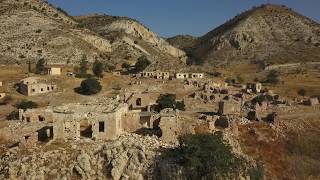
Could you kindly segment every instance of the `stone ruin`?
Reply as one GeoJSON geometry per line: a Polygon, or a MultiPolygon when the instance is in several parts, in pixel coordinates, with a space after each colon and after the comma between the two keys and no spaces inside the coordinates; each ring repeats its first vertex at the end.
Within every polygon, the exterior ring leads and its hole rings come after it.
{"type": "Polygon", "coordinates": [[[123,102],[118,99],[110,99],[103,102],[83,103],[66,104],[61,106],[32,109],[25,110],[19,110],[19,119],[29,130],[26,132],[19,138],[21,146],[25,147],[29,144],[33,145],[39,142],[48,142],[52,140],[69,141],[76,141],[81,139],[104,140],[112,140],[117,138],[124,133],[131,133],[140,132],[141,130],[148,129],[155,134],[160,136],[163,141],[169,143],[175,143],[180,133],[178,122],[178,112],[171,110],[165,110],[160,113],[156,113],[148,108],[151,97],[132,94],[127,100],[128,103],[123,102]],[[141,99],[141,106],[132,106],[131,101],[136,105],[137,99],[141,99]]]}
{"type": "Polygon", "coordinates": [[[22,79],[19,84],[19,92],[24,95],[29,96],[34,96],[51,92],[57,90],[57,85],[51,83],[47,83],[45,80],[38,77],[27,77],[29,78],[22,79]]]}
{"type": "Polygon", "coordinates": [[[319,99],[316,97],[312,98],[310,98],[306,101],[304,101],[304,104],[310,106],[314,106],[319,104],[319,99]]]}
{"type": "MultiPolygon", "coordinates": [[[[3,92],[2,93],[0,88],[0,90],[0,99],[3,99],[6,95],[7,94],[3,92]]],[[[0,87],[4,86],[3,85],[2,81],[0,81],[0,87]]]]}
{"type": "Polygon", "coordinates": [[[50,75],[61,75],[62,71],[60,67],[46,67],[45,70],[45,74],[50,75]]]}

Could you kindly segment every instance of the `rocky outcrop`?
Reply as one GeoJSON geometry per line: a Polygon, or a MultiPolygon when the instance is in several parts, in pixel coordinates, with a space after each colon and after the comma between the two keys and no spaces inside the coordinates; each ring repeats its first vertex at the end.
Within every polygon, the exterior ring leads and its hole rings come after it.
{"type": "Polygon", "coordinates": [[[159,148],[167,146],[160,142],[158,138],[154,137],[145,137],[133,134],[121,135],[117,140],[110,142],[96,142],[89,140],[83,140],[77,143],[75,142],[68,145],[56,142],[41,148],[40,147],[26,150],[17,148],[12,148],[6,153],[0,157],[0,179],[105,179],[109,178],[117,180],[122,179],[127,179],[142,180],[146,178],[155,179],[157,175],[153,174],[156,160],[160,153],[159,148]]]}

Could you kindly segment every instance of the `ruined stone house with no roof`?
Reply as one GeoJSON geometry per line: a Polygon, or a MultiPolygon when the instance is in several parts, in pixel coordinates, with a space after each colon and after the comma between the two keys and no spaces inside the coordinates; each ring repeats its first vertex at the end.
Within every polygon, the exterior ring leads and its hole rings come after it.
{"type": "Polygon", "coordinates": [[[20,81],[19,88],[19,92],[27,96],[33,96],[51,92],[55,91],[57,88],[57,86],[55,84],[49,83],[42,79],[37,77],[29,77],[20,81]]]}
{"type": "Polygon", "coordinates": [[[61,75],[62,71],[60,67],[46,67],[45,69],[45,73],[48,75],[61,75]]]}
{"type": "MultiPolygon", "coordinates": [[[[81,103],[61,105],[63,106],[51,107],[25,110],[19,110],[19,120],[26,124],[25,128],[29,125],[36,125],[37,129],[23,134],[20,139],[21,145],[24,146],[29,143],[33,144],[35,140],[39,141],[58,140],[77,140],[85,138],[96,140],[111,140],[116,138],[124,132],[136,132],[144,128],[153,129],[157,124],[163,130],[164,140],[168,140],[171,137],[170,132],[173,127],[176,127],[173,122],[172,127],[167,124],[160,124],[158,120],[168,122],[170,121],[165,118],[161,119],[159,114],[155,114],[147,111],[130,111],[128,104],[113,100],[109,104],[99,103],[79,104],[81,103]]],[[[170,122],[176,117],[171,115],[170,117],[173,117],[170,122]]]]}

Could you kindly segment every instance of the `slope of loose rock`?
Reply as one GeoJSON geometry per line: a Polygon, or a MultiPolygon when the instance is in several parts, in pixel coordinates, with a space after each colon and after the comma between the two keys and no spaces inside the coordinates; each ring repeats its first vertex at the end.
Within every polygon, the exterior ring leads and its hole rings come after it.
{"type": "Polygon", "coordinates": [[[80,26],[87,28],[97,33],[106,39],[112,42],[112,46],[113,52],[111,56],[113,60],[119,63],[124,60],[134,63],[139,56],[145,55],[149,57],[153,64],[151,67],[153,69],[170,69],[170,67],[184,67],[186,60],[186,56],[185,52],[179,49],[172,46],[167,42],[161,38],[144,26],[137,21],[129,18],[104,15],[92,15],[88,16],[75,17],[78,21],[80,26]]]}
{"type": "Polygon", "coordinates": [[[87,55],[89,61],[99,58],[102,54],[111,53],[111,44],[106,40],[97,36],[92,32],[85,30],[79,30],[74,27],[76,23],[72,18],[59,11],[41,0],[21,0],[19,1],[3,0],[0,5],[0,22],[1,26],[0,33],[0,39],[2,43],[0,49],[2,57],[0,60],[1,63],[24,63],[27,61],[35,61],[40,58],[45,58],[50,63],[67,63],[79,62],[83,54],[87,55]]]}
{"type": "Polygon", "coordinates": [[[220,63],[224,64],[237,61],[265,61],[268,63],[282,63],[308,61],[317,61],[320,54],[320,28],[319,24],[283,6],[277,5],[262,5],[239,15],[212,31],[201,37],[195,48],[194,54],[199,58],[212,63],[220,63]]]}

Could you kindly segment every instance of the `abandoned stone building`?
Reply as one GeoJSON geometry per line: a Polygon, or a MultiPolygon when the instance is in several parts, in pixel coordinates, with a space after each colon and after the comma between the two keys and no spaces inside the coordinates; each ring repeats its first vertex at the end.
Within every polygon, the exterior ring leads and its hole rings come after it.
{"type": "Polygon", "coordinates": [[[156,79],[169,79],[170,77],[170,73],[168,72],[156,72],[156,79]]]}
{"type": "Polygon", "coordinates": [[[61,75],[62,70],[61,69],[60,67],[46,67],[45,69],[45,73],[48,75],[61,75]]]}
{"type": "Polygon", "coordinates": [[[305,105],[314,106],[319,104],[319,99],[316,97],[312,98],[310,98],[306,101],[304,103],[305,105]]]}
{"type": "Polygon", "coordinates": [[[240,103],[233,100],[229,100],[227,101],[220,101],[218,105],[219,105],[219,107],[218,114],[221,115],[228,115],[239,114],[241,111],[241,105],[240,103]]]}
{"type": "Polygon", "coordinates": [[[155,72],[141,72],[140,75],[140,77],[150,78],[154,78],[155,76],[155,72]]]}
{"type": "Polygon", "coordinates": [[[189,73],[176,73],[175,76],[176,79],[188,79],[189,77],[189,73]]]}
{"type": "Polygon", "coordinates": [[[28,77],[30,78],[26,78],[20,81],[19,88],[19,92],[27,96],[33,96],[46,93],[55,91],[57,88],[57,86],[56,85],[47,83],[46,81],[40,78],[36,77],[28,77]]]}
{"type": "Polygon", "coordinates": [[[260,93],[262,89],[262,84],[260,83],[248,83],[246,87],[247,90],[250,90],[256,93],[260,93]]]}
{"type": "Polygon", "coordinates": [[[0,93],[0,99],[3,99],[6,95],[6,93],[0,93]]]}
{"type": "Polygon", "coordinates": [[[191,73],[190,78],[195,79],[200,79],[204,78],[204,73],[191,73]]]}
{"type": "Polygon", "coordinates": [[[127,93],[125,96],[125,101],[128,105],[129,106],[129,110],[142,111],[146,111],[150,112],[156,105],[157,94],[152,94],[148,93],[144,92],[146,93],[127,93]]]}

